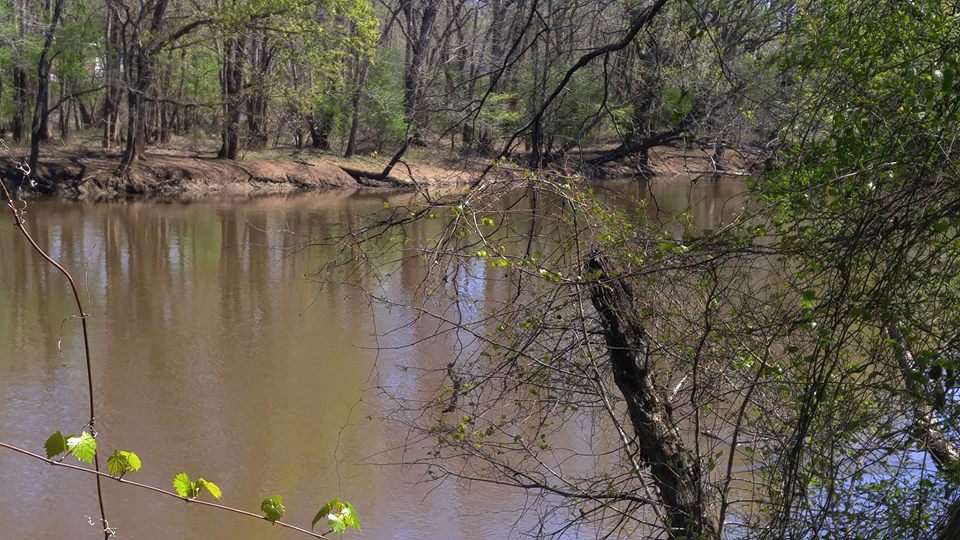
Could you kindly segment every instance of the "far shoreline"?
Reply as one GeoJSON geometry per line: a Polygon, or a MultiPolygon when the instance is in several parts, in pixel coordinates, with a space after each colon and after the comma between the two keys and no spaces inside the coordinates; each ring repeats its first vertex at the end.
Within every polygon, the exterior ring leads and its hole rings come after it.
{"type": "MultiPolygon", "coordinates": [[[[462,156],[454,151],[444,152],[419,149],[392,170],[390,175],[384,179],[360,178],[349,171],[364,170],[379,171],[388,163],[389,158],[375,154],[345,158],[331,153],[309,150],[279,149],[263,152],[252,152],[238,160],[215,159],[209,153],[178,149],[150,149],[145,160],[135,162],[123,175],[118,172],[120,152],[100,149],[53,147],[43,153],[36,171],[30,175],[35,187],[22,189],[19,196],[29,198],[46,197],[85,200],[140,198],[194,198],[223,195],[260,195],[336,189],[349,190],[406,190],[429,189],[449,190],[468,185],[490,161],[479,156],[462,156]]],[[[723,169],[717,170],[706,151],[681,147],[663,146],[651,149],[649,166],[652,177],[698,175],[745,175],[751,167],[749,160],[735,153],[723,169]]],[[[638,178],[642,176],[629,162],[600,171],[596,178],[638,178]]],[[[9,182],[20,175],[14,160],[7,158],[0,167],[5,181],[9,182]]],[[[495,174],[502,177],[504,173],[499,169],[495,174]]]]}

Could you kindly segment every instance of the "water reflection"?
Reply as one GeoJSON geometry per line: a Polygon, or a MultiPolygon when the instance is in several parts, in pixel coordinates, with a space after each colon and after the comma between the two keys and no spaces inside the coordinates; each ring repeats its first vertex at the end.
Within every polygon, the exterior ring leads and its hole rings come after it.
{"type": "MultiPolygon", "coordinates": [[[[150,202],[105,203],[35,202],[29,206],[28,226],[39,242],[75,273],[90,312],[102,453],[118,448],[137,450],[145,465],[137,480],[166,487],[177,472],[206,476],[223,487],[227,504],[256,510],[262,497],[283,494],[291,523],[307,523],[326,498],[342,495],[360,510],[367,538],[505,538],[536,516],[517,519],[523,495],[465,482],[414,486],[418,474],[404,467],[375,465],[404,459],[392,450],[408,436],[401,427],[376,420],[385,404],[372,386],[379,384],[431,396],[438,383],[399,367],[412,363],[430,370],[443,366],[459,348],[472,346],[453,337],[422,342],[435,328],[404,325],[411,313],[369,304],[358,290],[327,285],[306,277],[335,255],[339,246],[302,247],[304,238],[323,236],[381,210],[386,197],[395,207],[409,196],[336,192],[295,197],[165,204],[150,202]],[[374,352],[370,347],[412,343],[412,348],[374,352]],[[374,335],[387,329],[398,329],[377,342],[374,335]],[[486,512],[505,512],[498,520],[486,512]]],[[[56,430],[78,431],[86,421],[86,393],[79,328],[65,281],[25,247],[8,220],[1,221],[0,232],[0,439],[39,451],[46,435],[56,430]]],[[[2,529],[4,538],[96,538],[85,517],[97,514],[91,478],[0,451],[2,529]]],[[[199,508],[109,483],[105,486],[108,514],[123,539],[218,538],[251,539],[290,537],[264,523],[199,508]]],[[[729,204],[743,189],[738,181],[653,189],[662,212],[685,208],[691,200],[702,224],[729,217],[741,203],[729,204]]],[[[409,300],[423,278],[422,264],[412,259],[390,276],[357,275],[350,278],[401,303],[409,300]]],[[[512,292],[507,283],[488,278],[489,267],[480,264],[449,287],[468,297],[504,302],[512,292]]],[[[407,231],[413,243],[438,232],[440,221],[424,221],[407,231]]],[[[646,189],[645,184],[626,183],[609,186],[629,196],[646,189]]],[[[387,252],[383,260],[400,259],[400,252],[387,252]]]]}

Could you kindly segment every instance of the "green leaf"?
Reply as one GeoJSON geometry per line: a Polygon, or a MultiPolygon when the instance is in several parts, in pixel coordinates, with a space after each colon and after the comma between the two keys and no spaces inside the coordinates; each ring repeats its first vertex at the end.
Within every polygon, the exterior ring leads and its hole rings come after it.
{"type": "Polygon", "coordinates": [[[69,452],[80,461],[91,465],[96,454],[96,440],[92,435],[84,431],[78,436],[72,436],[66,439],[66,445],[69,452]]]}
{"type": "Polygon", "coordinates": [[[349,526],[361,531],[359,519],[354,507],[348,502],[335,498],[324,505],[314,518],[311,524],[311,529],[315,527],[316,523],[325,517],[327,520],[330,530],[341,536],[349,526]]]}
{"type": "Polygon", "coordinates": [[[340,499],[333,499],[321,508],[317,513],[313,519],[311,523],[311,530],[315,527],[318,522],[329,514],[333,506],[340,499]]]}
{"type": "Polygon", "coordinates": [[[220,500],[222,497],[222,492],[220,488],[214,483],[206,480],[201,477],[195,482],[195,492],[199,495],[200,488],[205,488],[215,499],[220,500]]]}
{"type": "Polygon", "coordinates": [[[813,302],[815,298],[815,292],[811,290],[807,290],[802,293],[802,297],[801,304],[804,309],[811,310],[813,309],[813,302]]]}
{"type": "Polygon", "coordinates": [[[285,513],[285,508],[282,502],[283,501],[282,496],[277,495],[272,497],[263,499],[260,507],[264,514],[264,518],[272,523],[274,523],[282,518],[285,513]]]}
{"type": "Polygon", "coordinates": [[[672,122],[679,123],[693,109],[693,93],[684,88],[668,88],[664,93],[663,99],[667,109],[670,114],[672,122]]]}
{"type": "Polygon", "coordinates": [[[358,515],[355,509],[351,503],[345,501],[345,509],[340,513],[344,514],[344,520],[347,526],[356,529],[361,532],[361,528],[358,515]]]}
{"type": "Polygon", "coordinates": [[[107,462],[108,470],[112,476],[120,477],[127,473],[138,471],[141,467],[141,460],[135,453],[121,450],[115,450],[112,455],[108,458],[107,462]]]}
{"type": "Polygon", "coordinates": [[[44,450],[45,448],[47,459],[52,458],[63,453],[67,450],[67,441],[60,431],[57,431],[48,437],[44,444],[44,450]]]}
{"type": "Polygon", "coordinates": [[[198,489],[197,491],[195,484],[190,479],[189,475],[186,473],[180,473],[173,479],[173,486],[178,495],[185,498],[196,498],[198,489]]]}

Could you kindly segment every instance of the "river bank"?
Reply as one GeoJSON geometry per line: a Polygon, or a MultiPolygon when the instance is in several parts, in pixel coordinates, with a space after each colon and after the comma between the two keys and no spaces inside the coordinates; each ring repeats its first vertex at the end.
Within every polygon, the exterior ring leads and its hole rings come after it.
{"type": "MultiPolygon", "coordinates": [[[[87,199],[151,196],[195,197],[210,195],[251,195],[327,189],[448,189],[467,184],[483,171],[488,161],[480,157],[465,157],[453,152],[441,152],[419,149],[395,166],[385,179],[375,177],[389,162],[389,156],[369,155],[346,159],[331,153],[277,150],[249,155],[240,160],[223,160],[212,157],[209,153],[175,149],[152,149],[144,160],[138,161],[121,173],[118,169],[121,155],[116,151],[64,147],[45,150],[37,169],[30,174],[35,186],[21,192],[22,196],[51,196],[60,198],[87,199]],[[371,176],[357,175],[356,171],[370,171],[371,176]]],[[[719,174],[706,150],[665,146],[651,149],[649,167],[655,175],[719,174]]],[[[751,167],[750,160],[735,152],[728,152],[723,174],[745,174],[751,167]]],[[[629,162],[608,169],[608,176],[629,177],[638,175],[629,162]]],[[[6,181],[19,176],[14,159],[6,159],[0,167],[6,181]]],[[[509,174],[510,168],[499,167],[495,174],[509,174]]]]}
{"type": "MultiPolygon", "coordinates": [[[[228,195],[270,193],[325,189],[400,188],[455,186],[470,179],[473,167],[467,166],[460,169],[428,162],[398,165],[386,179],[359,178],[347,172],[346,168],[381,171],[386,161],[373,156],[347,160],[330,156],[308,154],[264,157],[256,156],[238,160],[220,160],[207,155],[175,150],[152,150],[145,160],[137,161],[124,171],[119,171],[120,154],[116,152],[83,149],[79,150],[52,149],[44,154],[36,170],[31,173],[34,187],[21,193],[25,196],[34,195],[81,199],[89,199],[132,196],[198,196],[216,194],[228,195]]],[[[0,166],[5,179],[15,178],[18,174],[15,161],[10,158],[0,166]]]]}

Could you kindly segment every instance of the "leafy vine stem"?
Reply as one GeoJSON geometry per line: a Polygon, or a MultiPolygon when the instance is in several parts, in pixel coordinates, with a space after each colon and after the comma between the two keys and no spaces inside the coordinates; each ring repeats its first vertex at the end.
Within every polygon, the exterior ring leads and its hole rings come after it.
{"type": "MultiPolygon", "coordinates": [[[[163,495],[180,499],[188,503],[195,503],[199,505],[218,509],[262,520],[264,516],[260,514],[229,506],[188,497],[184,497],[175,492],[147,484],[130,480],[103,472],[59,461],[4,442],[0,442],[0,447],[58,467],[62,467],[72,470],[94,475],[97,477],[98,481],[103,478],[110,479],[122,484],[139,488],[163,495]]],[[[325,539],[329,533],[318,533],[278,520],[274,524],[296,531],[315,538],[325,539]]]]}
{"type": "MultiPolygon", "coordinates": [[[[89,406],[89,420],[88,425],[94,437],[96,437],[96,414],[92,370],[92,365],[89,340],[87,315],[80,297],[75,280],[69,271],[49,255],[40,247],[26,228],[22,210],[16,205],[15,201],[5,183],[0,180],[0,186],[6,203],[11,213],[17,228],[36,253],[61,273],[69,283],[78,310],[82,328],[89,406]]],[[[105,540],[112,536],[112,531],[107,520],[103,498],[101,477],[97,475],[96,480],[97,495],[101,522],[105,540]]],[[[30,168],[25,164],[18,162],[16,166],[26,180],[31,172],[30,168]]],[[[94,471],[101,473],[99,456],[95,454],[93,460],[94,471]]]]}

